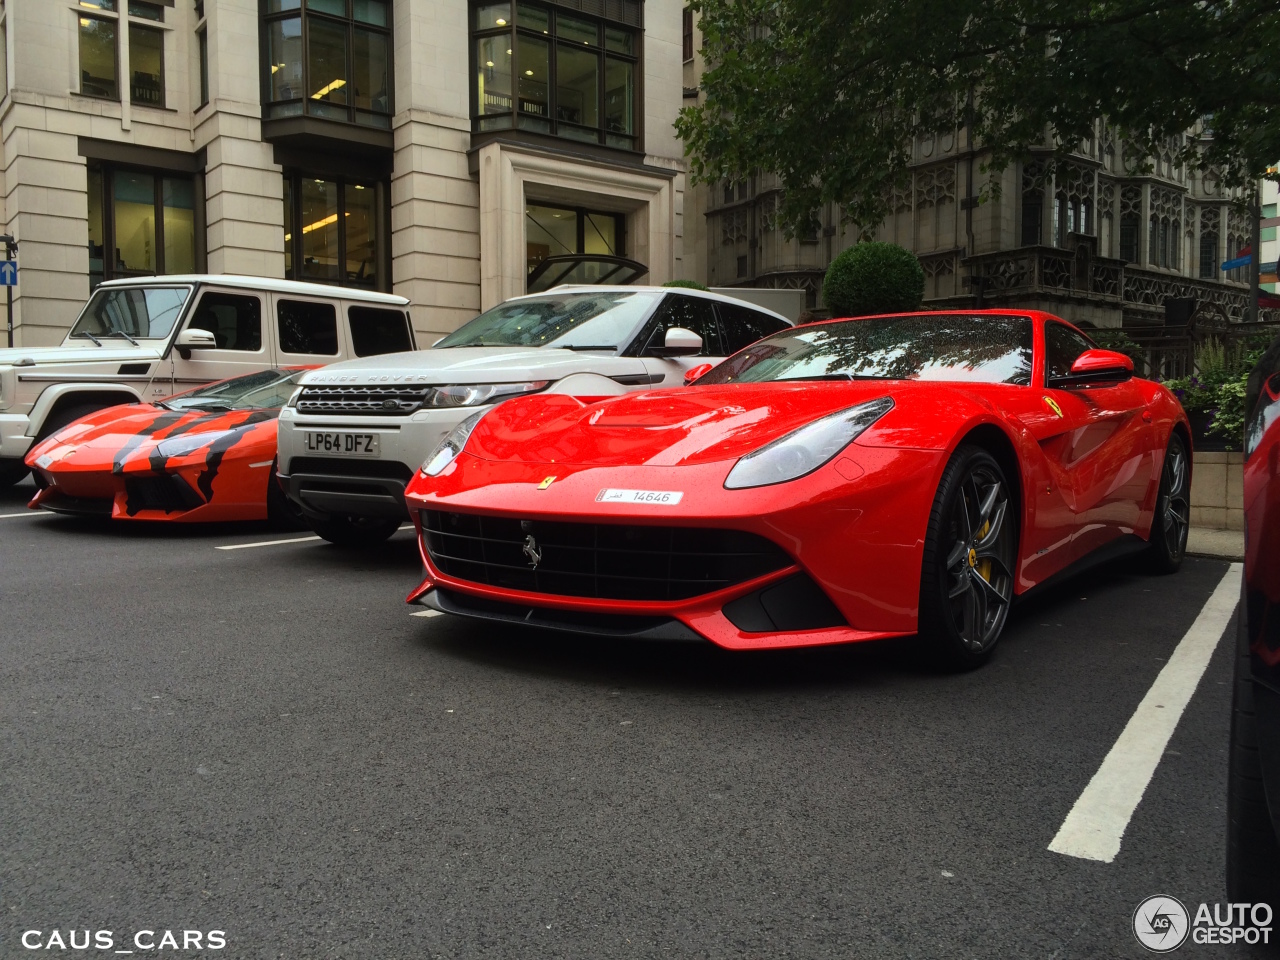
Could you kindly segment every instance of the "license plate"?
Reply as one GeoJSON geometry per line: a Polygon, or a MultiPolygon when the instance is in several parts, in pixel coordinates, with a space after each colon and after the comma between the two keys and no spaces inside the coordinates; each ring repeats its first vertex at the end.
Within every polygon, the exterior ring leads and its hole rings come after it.
{"type": "Polygon", "coordinates": [[[309,431],[304,434],[304,445],[307,452],[356,457],[376,458],[380,456],[379,438],[378,434],[322,431],[309,431]]]}
{"type": "Polygon", "coordinates": [[[683,491],[663,491],[620,489],[609,488],[600,491],[596,498],[596,502],[611,503],[620,503],[650,505],[675,505],[681,502],[683,495],[683,491]]]}

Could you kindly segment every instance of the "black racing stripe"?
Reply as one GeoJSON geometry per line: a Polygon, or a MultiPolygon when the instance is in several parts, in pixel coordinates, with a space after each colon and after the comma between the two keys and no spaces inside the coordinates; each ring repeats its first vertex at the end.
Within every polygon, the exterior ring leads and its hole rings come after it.
{"type": "Polygon", "coordinates": [[[125,459],[148,437],[177,423],[185,414],[181,412],[171,412],[159,416],[148,425],[129,438],[113,459],[112,474],[122,474],[125,459]]]}
{"type": "Polygon", "coordinates": [[[213,496],[212,487],[226,452],[231,449],[250,432],[247,428],[255,424],[276,419],[279,411],[265,410],[254,412],[234,428],[235,432],[220,438],[211,444],[206,455],[206,468],[197,479],[197,485],[207,501],[211,501],[213,496]]]}

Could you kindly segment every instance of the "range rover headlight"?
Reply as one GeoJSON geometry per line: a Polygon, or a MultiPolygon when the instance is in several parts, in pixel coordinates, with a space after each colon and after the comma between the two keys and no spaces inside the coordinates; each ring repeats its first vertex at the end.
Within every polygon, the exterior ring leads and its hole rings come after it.
{"type": "Polygon", "coordinates": [[[550,381],[532,381],[513,383],[448,385],[435,387],[425,402],[426,407],[448,407],[471,406],[493,403],[516,396],[537,392],[546,388],[550,381]]]}
{"type": "Polygon", "coordinates": [[[422,463],[421,470],[423,476],[436,477],[453,462],[461,452],[475,427],[488,411],[478,412],[459,423],[445,438],[427,460],[422,463]]]}
{"type": "Polygon", "coordinates": [[[829,461],[894,406],[893,398],[886,396],[838,412],[806,425],[739,459],[725,480],[725,489],[739,489],[757,487],[790,481],[811,473],[829,461]]]}
{"type": "Polygon", "coordinates": [[[299,386],[294,391],[285,404],[286,408],[292,409],[296,408],[301,394],[303,391],[304,387],[299,386]]]}

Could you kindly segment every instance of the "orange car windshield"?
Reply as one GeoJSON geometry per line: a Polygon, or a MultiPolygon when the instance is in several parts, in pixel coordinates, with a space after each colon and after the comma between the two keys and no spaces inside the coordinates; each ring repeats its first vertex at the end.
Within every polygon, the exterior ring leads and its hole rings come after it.
{"type": "Polygon", "coordinates": [[[159,405],[172,410],[226,411],[281,408],[287,401],[306,370],[270,369],[219,382],[169,398],[159,405]]]}

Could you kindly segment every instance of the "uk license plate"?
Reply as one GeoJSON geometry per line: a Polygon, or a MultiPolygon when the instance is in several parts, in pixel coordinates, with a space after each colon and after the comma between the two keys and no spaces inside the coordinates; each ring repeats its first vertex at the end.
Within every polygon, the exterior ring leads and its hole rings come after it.
{"type": "Polygon", "coordinates": [[[343,456],[371,458],[380,458],[379,438],[378,434],[329,431],[307,431],[304,436],[304,445],[307,452],[343,456]]]}

